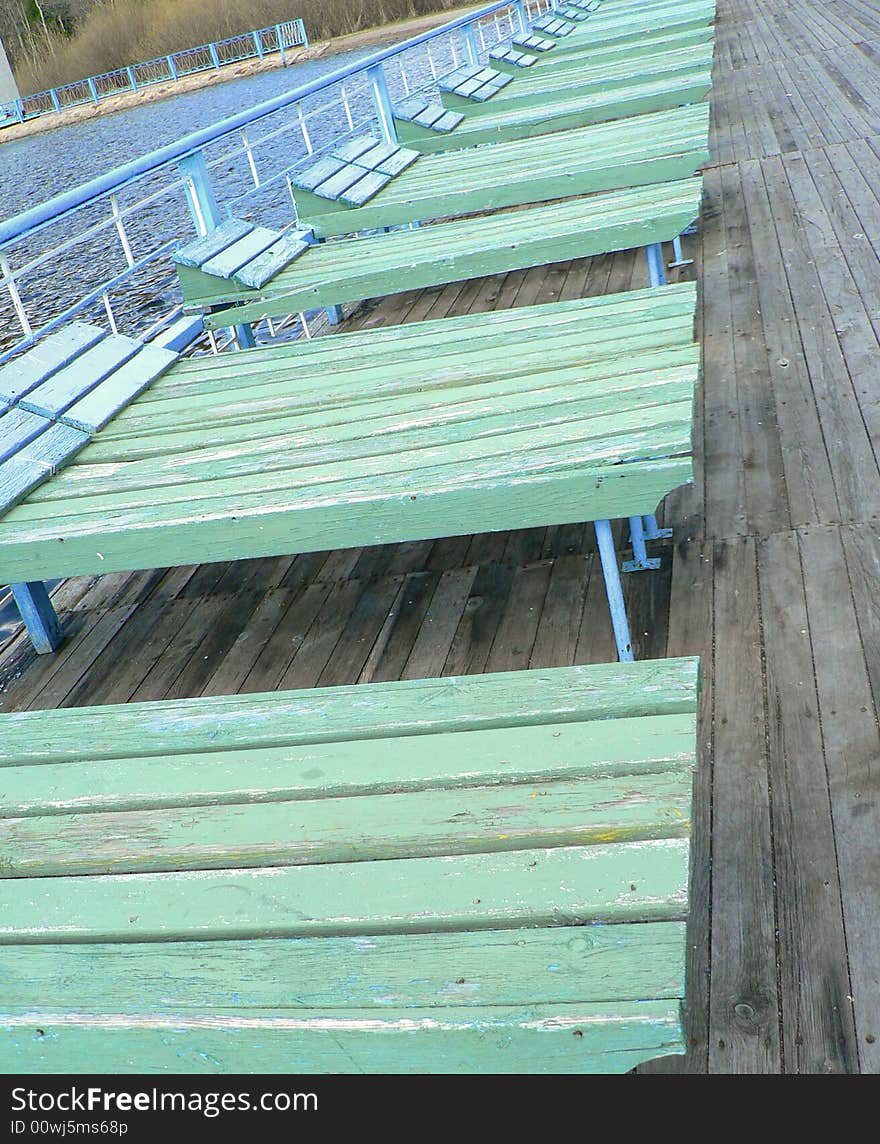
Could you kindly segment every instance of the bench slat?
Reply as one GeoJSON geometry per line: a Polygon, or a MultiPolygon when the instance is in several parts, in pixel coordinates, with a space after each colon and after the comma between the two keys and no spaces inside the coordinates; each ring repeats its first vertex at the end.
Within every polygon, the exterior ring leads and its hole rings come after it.
{"type": "Polygon", "coordinates": [[[2,875],[15,878],[307,865],[514,851],[544,847],[581,846],[684,836],[688,831],[691,773],[687,770],[671,775],[642,774],[635,790],[631,776],[580,781],[447,790],[201,808],[195,817],[191,807],[137,812],[60,815],[4,821],[2,875]]]}
{"type": "Polygon", "coordinates": [[[228,278],[271,248],[278,239],[278,232],[262,227],[254,227],[243,237],[205,261],[201,268],[204,273],[218,276],[222,278],[228,278]]]}
{"type": "Polygon", "coordinates": [[[261,937],[342,936],[650,920],[683,920],[687,905],[688,840],[664,839],[630,843],[457,856],[309,866],[40,879],[9,879],[3,883],[4,910],[0,919],[0,944],[139,941],[261,937]]]}
{"type": "Polygon", "coordinates": [[[147,345],[102,382],[68,408],[59,418],[62,423],[89,433],[94,433],[105,425],[177,361],[180,356],[177,352],[157,346],[147,345]]]}
{"type": "Polygon", "coordinates": [[[524,726],[679,714],[694,710],[698,683],[698,660],[672,659],[631,664],[607,664],[519,673],[500,673],[381,684],[382,705],[369,703],[374,684],[277,694],[243,695],[159,703],[129,703],[108,713],[107,708],[79,708],[69,711],[21,712],[4,717],[0,756],[2,766],[72,762],[88,758],[129,758],[223,750],[312,744],[524,726]]]}
{"type": "Polygon", "coordinates": [[[19,408],[14,407],[0,413],[0,464],[11,457],[36,438],[50,426],[46,418],[19,408]]]}
{"type": "MultiPolygon", "coordinates": [[[[4,512],[18,502],[29,492],[51,476],[57,467],[61,466],[74,456],[89,440],[89,435],[67,426],[53,423],[33,441],[19,450],[0,465],[0,513],[4,512]]],[[[7,573],[8,582],[22,582],[7,573]]]]}
{"type": "Polygon", "coordinates": [[[12,404],[42,382],[72,362],[81,354],[95,345],[105,337],[105,332],[98,327],[83,322],[74,322],[45,338],[38,344],[16,359],[0,368],[0,400],[12,404]]]}
{"type": "Polygon", "coordinates": [[[21,408],[52,418],[57,418],[74,403],[127,362],[142,349],[142,343],[126,336],[115,334],[106,337],[32,390],[20,403],[21,408]]]}
{"type": "Polygon", "coordinates": [[[310,1022],[273,1013],[253,1014],[250,1022],[234,1014],[208,1019],[169,1016],[142,1023],[86,1018],[66,1020],[43,1015],[5,1019],[2,1039],[6,1071],[42,1072],[60,1073],[191,1072],[240,1073],[294,1074],[355,1072],[420,1073],[592,1073],[627,1072],[643,1060],[684,1051],[678,1002],[665,1001],[594,1005],[534,1007],[513,1014],[493,1008],[486,1010],[412,1010],[404,1017],[368,1010],[351,1012],[344,1018],[318,1018],[310,1022]]]}
{"type": "Polygon", "coordinates": [[[259,289],[263,287],[292,262],[308,250],[310,243],[304,238],[301,231],[294,231],[283,235],[274,242],[271,247],[236,271],[232,277],[237,283],[246,288],[259,289]]]}
{"type": "Polygon", "coordinates": [[[208,232],[205,236],[175,251],[174,256],[175,261],[186,266],[197,268],[249,234],[254,230],[254,224],[238,219],[231,219],[208,232]]]}
{"type": "Polygon", "coordinates": [[[321,1009],[338,1011],[381,1004],[399,1009],[439,1006],[564,1004],[682,997],[685,923],[672,922],[615,925],[412,935],[375,935],[370,938],[266,939],[230,942],[0,947],[0,970],[4,983],[3,1014],[32,1010],[65,1012],[70,1003],[70,981],[77,981],[77,1009],[98,1014],[122,1011],[134,1014],[211,1011],[237,997],[241,1012],[321,1009]]]}

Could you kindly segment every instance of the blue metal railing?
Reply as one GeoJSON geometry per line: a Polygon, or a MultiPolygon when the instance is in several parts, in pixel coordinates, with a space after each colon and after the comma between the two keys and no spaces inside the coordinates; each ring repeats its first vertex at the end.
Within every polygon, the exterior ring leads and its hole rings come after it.
{"type": "Polygon", "coordinates": [[[484,59],[492,48],[508,41],[550,6],[552,0],[496,0],[436,28],[387,48],[188,135],[0,223],[0,297],[1,363],[73,317],[103,308],[112,329],[119,322],[141,337],[145,315],[155,329],[159,301],[171,304],[169,317],[180,313],[181,300],[168,248],[206,230],[218,217],[258,210],[263,225],[287,227],[294,217],[289,172],[352,133],[369,131],[394,138],[394,122],[388,114],[389,105],[416,91],[438,95],[437,80],[475,54],[484,59]],[[77,282],[77,295],[71,298],[70,282],[77,282]]]}
{"type": "Polygon", "coordinates": [[[0,127],[23,122],[85,104],[97,104],[104,98],[126,92],[132,92],[161,82],[176,81],[183,77],[206,71],[218,71],[226,66],[250,59],[262,59],[268,54],[279,53],[282,64],[286,63],[285,52],[293,48],[310,46],[303,19],[295,19],[219,41],[191,48],[37,93],[0,105],[0,127]]]}

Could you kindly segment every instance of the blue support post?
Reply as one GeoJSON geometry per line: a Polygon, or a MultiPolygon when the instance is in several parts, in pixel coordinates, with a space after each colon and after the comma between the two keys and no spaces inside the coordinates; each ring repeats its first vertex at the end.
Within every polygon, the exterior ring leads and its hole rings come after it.
{"type": "Polygon", "coordinates": [[[56,89],[54,88],[49,90],[49,93],[55,112],[60,113],[62,109],[59,97],[56,89]]]}
{"type": "Polygon", "coordinates": [[[464,40],[465,50],[467,61],[471,66],[479,66],[479,51],[475,36],[473,24],[467,24],[462,29],[462,35],[464,40]]]}
{"type": "Polygon", "coordinates": [[[166,59],[171,77],[175,82],[179,78],[176,66],[172,55],[169,54],[166,59]]]}
{"type": "Polygon", "coordinates": [[[383,65],[381,63],[367,69],[367,76],[379,123],[380,132],[384,141],[388,143],[398,143],[398,138],[394,122],[393,109],[388,88],[383,65]]]}
{"type": "Polygon", "coordinates": [[[214,67],[219,71],[221,66],[215,42],[208,45],[214,67]]]}
{"type": "Polygon", "coordinates": [[[275,25],[276,43],[280,55],[282,66],[286,66],[286,60],[284,40],[281,24],[275,25]]]}
{"type": "MultiPolygon", "coordinates": [[[[222,218],[210,175],[203,153],[199,151],[178,161],[178,167],[184,178],[188,193],[187,197],[190,210],[197,232],[202,235],[220,225],[222,218]]],[[[253,348],[256,344],[252,327],[249,322],[235,326],[235,334],[240,348],[253,348]]]]}
{"type": "Polygon", "coordinates": [[[648,558],[645,544],[646,536],[641,516],[629,517],[630,529],[630,535],[633,551],[633,559],[623,563],[623,572],[632,573],[647,570],[655,570],[659,568],[661,563],[659,558],[648,558]]]}
{"type": "Polygon", "coordinates": [[[516,18],[519,33],[525,34],[528,30],[528,17],[523,0],[514,0],[513,8],[516,18]]]}
{"type": "Polygon", "coordinates": [[[618,565],[609,520],[601,520],[594,523],[605,584],[619,660],[623,662],[632,662],[634,658],[618,565]]]}
{"type": "Polygon", "coordinates": [[[98,94],[94,79],[90,77],[87,81],[91,96],[93,100],[96,104],[99,103],[99,94],[98,94]]]}
{"type": "Polygon", "coordinates": [[[665,271],[662,248],[661,244],[657,243],[649,245],[645,249],[649,274],[649,283],[651,287],[656,287],[665,285],[667,281],[665,271]]]}
{"type": "Polygon", "coordinates": [[[131,90],[136,92],[138,90],[138,86],[133,68],[129,66],[126,70],[131,87],[131,90]]]}
{"type": "Polygon", "coordinates": [[[35,649],[40,654],[47,654],[55,651],[64,639],[61,626],[45,585],[42,581],[12,584],[11,591],[35,649]]]}
{"type": "Polygon", "coordinates": [[[302,40],[302,46],[307,49],[310,45],[310,43],[305,24],[303,19],[299,17],[296,21],[302,40]]]}
{"type": "Polygon", "coordinates": [[[261,38],[260,34],[256,31],[252,31],[252,37],[257,55],[260,60],[263,60],[264,55],[261,38]]]}

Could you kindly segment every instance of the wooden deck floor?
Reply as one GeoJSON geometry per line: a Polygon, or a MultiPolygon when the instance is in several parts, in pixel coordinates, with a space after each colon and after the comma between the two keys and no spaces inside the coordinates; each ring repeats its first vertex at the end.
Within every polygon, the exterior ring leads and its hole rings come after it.
{"type": "MultiPolygon", "coordinates": [[[[719,0],[713,165],[708,169],[701,238],[689,240],[701,279],[705,375],[698,416],[698,481],[668,500],[664,516],[677,527],[659,573],[628,578],[628,603],[639,656],[700,653],[705,671],[695,833],[689,1055],[653,1066],[669,1072],[880,1072],[880,734],[880,383],[880,11],[872,0],[719,0]]],[[[36,659],[19,636],[0,651],[0,710],[64,706],[603,661],[615,655],[590,529],[579,526],[67,582],[56,593],[71,636],[58,656],[36,659]]],[[[618,255],[405,296],[366,307],[347,325],[362,327],[629,289],[647,280],[641,259],[618,255]]]]}

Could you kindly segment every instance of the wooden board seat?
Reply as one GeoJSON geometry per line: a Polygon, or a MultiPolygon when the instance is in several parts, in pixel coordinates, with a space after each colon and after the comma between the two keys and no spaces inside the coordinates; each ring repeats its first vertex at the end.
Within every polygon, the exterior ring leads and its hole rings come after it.
{"type": "Polygon", "coordinates": [[[542,34],[555,38],[567,37],[576,30],[576,23],[566,19],[561,19],[554,13],[549,13],[532,20],[531,27],[542,34]]]}
{"type": "Polygon", "coordinates": [[[426,153],[549,135],[594,124],[617,121],[695,103],[705,99],[711,88],[711,62],[700,66],[689,66],[668,74],[643,75],[616,83],[589,85],[583,90],[572,88],[540,93],[536,100],[528,97],[521,104],[514,87],[502,105],[491,105],[476,117],[466,114],[464,123],[451,133],[444,136],[429,132],[408,133],[407,144],[420,151],[426,153]]]}
{"type": "Polygon", "coordinates": [[[688,177],[708,160],[709,104],[701,103],[654,114],[483,147],[428,154],[358,209],[320,199],[304,191],[295,191],[298,215],[303,225],[311,226],[318,238],[549,200],[688,177]]]}
{"type": "Polygon", "coordinates": [[[309,195],[319,199],[355,207],[361,206],[377,195],[396,176],[413,164],[420,157],[418,152],[383,142],[374,136],[366,135],[349,140],[304,169],[292,171],[289,176],[292,185],[309,195]]]}
{"type": "Polygon", "coordinates": [[[452,106],[459,106],[461,101],[486,102],[512,81],[510,75],[490,67],[463,65],[438,79],[437,86],[442,95],[454,97],[458,102],[452,106]]]}
{"type": "Polygon", "coordinates": [[[511,41],[513,47],[521,50],[534,52],[542,54],[548,52],[557,46],[554,40],[530,32],[528,33],[521,33],[514,36],[511,41]]]}
{"type": "Polygon", "coordinates": [[[118,334],[107,335],[100,327],[76,321],[51,335],[0,369],[0,512],[5,511],[53,474],[89,442],[90,437],[172,365],[179,353],[160,344],[149,344],[118,334]]]}
{"type": "Polygon", "coordinates": [[[464,117],[462,113],[447,109],[441,103],[429,101],[421,97],[412,97],[394,105],[393,111],[399,137],[406,142],[406,129],[411,123],[414,130],[419,128],[444,133],[451,131],[463,121],[464,117]]]}
{"type": "Polygon", "coordinates": [[[696,755],[697,659],[678,659],[16,714],[0,717],[0,774],[4,787],[0,931],[0,1064],[6,1073],[146,1072],[245,1073],[397,1072],[616,1073],[653,1057],[682,1052],[691,785],[696,755]]]}
{"type": "MultiPolygon", "coordinates": [[[[691,427],[699,355],[693,339],[695,287],[684,285],[384,329],[180,361],[100,432],[64,469],[0,518],[0,579],[10,583],[434,538],[445,535],[588,521],[600,521],[613,611],[623,598],[607,520],[653,514],[664,495],[692,478],[691,427]]],[[[622,657],[633,655],[622,610],[615,621],[622,657]]]]}
{"type": "Polygon", "coordinates": [[[476,277],[673,240],[698,217],[702,182],[695,178],[554,203],[361,238],[349,238],[312,246],[307,253],[255,289],[242,289],[238,276],[229,281],[182,265],[177,266],[187,311],[204,313],[207,327],[215,329],[268,316],[274,317],[476,277]]]}
{"type": "Polygon", "coordinates": [[[490,50],[489,59],[493,67],[503,70],[511,70],[515,73],[519,69],[532,67],[537,61],[537,56],[528,52],[516,49],[510,42],[490,50]]]}

